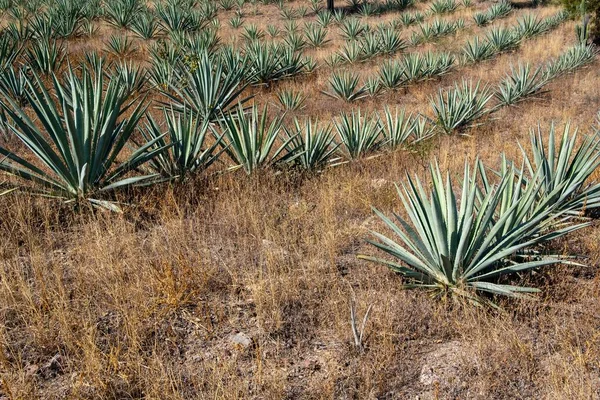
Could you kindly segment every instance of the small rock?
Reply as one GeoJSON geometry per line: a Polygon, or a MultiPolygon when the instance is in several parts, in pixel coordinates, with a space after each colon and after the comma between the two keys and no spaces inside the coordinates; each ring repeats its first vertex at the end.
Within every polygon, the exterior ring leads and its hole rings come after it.
{"type": "Polygon", "coordinates": [[[39,370],[39,366],[36,364],[29,364],[25,369],[25,373],[27,377],[31,377],[37,374],[39,370]]]}
{"type": "Polygon", "coordinates": [[[371,180],[371,187],[374,189],[380,189],[385,186],[388,182],[387,180],[379,178],[380,179],[375,179],[371,180]]]}
{"type": "Polygon", "coordinates": [[[252,339],[247,335],[241,332],[238,333],[230,336],[229,340],[235,345],[240,346],[244,348],[249,348],[252,344],[252,339]]]}

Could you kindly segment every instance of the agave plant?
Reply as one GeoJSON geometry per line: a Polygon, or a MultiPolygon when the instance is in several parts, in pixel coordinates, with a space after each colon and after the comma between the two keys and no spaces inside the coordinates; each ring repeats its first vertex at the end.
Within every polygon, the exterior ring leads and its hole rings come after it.
{"type": "Polygon", "coordinates": [[[506,77],[500,84],[496,96],[499,101],[499,106],[512,105],[536,93],[540,92],[545,85],[549,82],[548,78],[543,74],[541,66],[532,71],[529,64],[522,65],[520,62],[517,68],[511,67],[511,74],[506,77]]]}
{"type": "Polygon", "coordinates": [[[359,108],[358,112],[344,113],[336,120],[334,120],[334,125],[340,140],[340,153],[347,159],[352,160],[360,158],[374,152],[386,143],[382,133],[383,129],[379,119],[376,114],[362,116],[359,108]]]}
{"type": "Polygon", "coordinates": [[[21,109],[27,105],[27,87],[29,80],[27,74],[27,69],[23,67],[19,69],[12,68],[8,68],[1,72],[0,73],[0,90],[4,96],[10,97],[21,109]]]}
{"type": "Polygon", "coordinates": [[[168,32],[189,32],[199,30],[201,25],[190,8],[174,3],[158,3],[156,6],[156,14],[159,20],[160,25],[168,32]]]}
{"type": "Polygon", "coordinates": [[[259,40],[264,37],[264,32],[258,28],[255,24],[252,24],[245,26],[243,31],[242,36],[245,40],[249,42],[253,42],[259,40]]]}
{"type": "Polygon", "coordinates": [[[569,123],[564,126],[562,137],[558,137],[554,124],[550,125],[549,131],[545,136],[539,125],[536,130],[530,130],[530,147],[529,152],[519,144],[524,162],[524,168],[528,173],[528,178],[523,178],[524,182],[529,182],[539,175],[541,179],[541,189],[537,194],[539,201],[551,197],[557,211],[578,215],[583,213],[587,210],[598,208],[600,204],[600,183],[591,181],[592,176],[600,165],[600,140],[598,135],[584,135],[580,141],[577,130],[572,130],[569,123]],[[543,137],[547,136],[547,142],[543,137]]]}
{"type": "Polygon", "coordinates": [[[330,56],[335,57],[342,62],[349,63],[351,64],[363,60],[364,54],[361,44],[356,41],[345,42],[347,43],[335,54],[330,56]]]}
{"type": "Polygon", "coordinates": [[[106,51],[116,57],[121,58],[128,56],[134,52],[133,43],[129,37],[125,36],[111,35],[107,42],[106,51]]]}
{"type": "Polygon", "coordinates": [[[292,51],[297,52],[301,50],[306,46],[306,42],[302,36],[296,32],[290,32],[285,36],[283,41],[286,47],[292,51]]]}
{"type": "Polygon", "coordinates": [[[306,119],[303,125],[299,120],[295,118],[293,129],[284,128],[288,139],[287,146],[287,153],[292,160],[291,163],[307,171],[314,171],[324,167],[331,162],[336,161],[333,157],[339,145],[335,143],[335,135],[333,134],[331,126],[320,127],[318,120],[313,121],[306,119]]]}
{"type": "Polygon", "coordinates": [[[150,116],[142,133],[143,138],[148,142],[153,142],[156,149],[167,149],[149,161],[149,165],[154,172],[165,178],[183,180],[192,174],[198,174],[208,169],[221,155],[223,148],[220,144],[222,137],[218,137],[209,144],[210,130],[208,122],[202,122],[186,109],[177,113],[172,109],[163,108],[163,113],[167,126],[166,133],[161,129],[159,123],[150,116]]]}
{"type": "Polygon", "coordinates": [[[545,74],[548,79],[553,79],[561,75],[574,70],[593,61],[598,53],[598,50],[592,45],[585,45],[580,44],[568,49],[555,60],[549,62],[546,68],[545,74]]]}
{"type": "Polygon", "coordinates": [[[140,15],[131,22],[131,29],[139,38],[147,40],[155,38],[159,32],[159,25],[155,18],[151,14],[147,13],[140,13],[140,15]]]}
{"type": "Polygon", "coordinates": [[[22,49],[22,44],[17,40],[13,40],[10,36],[6,35],[2,35],[0,38],[0,72],[6,69],[11,67],[16,59],[20,56],[22,49]]]}
{"type": "Polygon", "coordinates": [[[33,41],[31,48],[27,49],[26,53],[29,65],[34,69],[45,74],[50,74],[59,69],[66,57],[66,51],[64,46],[55,40],[51,41],[45,40],[33,41]]]}
{"type": "Polygon", "coordinates": [[[490,16],[492,20],[502,18],[508,15],[512,10],[512,6],[510,2],[504,0],[490,6],[487,12],[489,16],[490,16]]]}
{"type": "Polygon", "coordinates": [[[288,111],[301,109],[304,105],[306,98],[305,94],[300,91],[286,90],[282,90],[277,92],[276,96],[280,104],[280,108],[284,111],[288,111]]]}
{"type": "Polygon", "coordinates": [[[331,92],[321,91],[326,95],[335,98],[343,100],[347,102],[352,102],[360,99],[366,97],[365,89],[358,86],[359,82],[359,78],[357,74],[352,73],[348,71],[343,71],[341,72],[334,72],[329,81],[331,92]]]}
{"type": "Polygon", "coordinates": [[[383,133],[387,146],[393,149],[417,143],[430,137],[433,133],[433,129],[427,126],[427,119],[420,116],[406,115],[405,110],[396,108],[394,113],[386,106],[384,110],[383,127],[383,133]]]}
{"type": "Polygon", "coordinates": [[[464,21],[459,19],[459,20],[452,22],[448,22],[440,19],[436,19],[431,22],[432,23],[419,25],[420,33],[414,32],[411,40],[415,45],[421,43],[427,42],[454,33],[464,25],[464,21]]]}
{"type": "Polygon", "coordinates": [[[463,49],[463,57],[466,62],[470,63],[474,63],[485,60],[490,58],[494,55],[496,51],[494,47],[490,42],[480,42],[479,37],[475,37],[472,41],[468,41],[463,49]]]}
{"type": "Polygon", "coordinates": [[[326,40],[327,34],[327,30],[320,25],[313,23],[307,23],[305,27],[305,31],[304,33],[307,41],[311,47],[316,48],[322,47],[326,43],[330,40],[326,40]]]}
{"type": "Polygon", "coordinates": [[[379,34],[376,32],[367,32],[360,38],[358,42],[360,47],[361,53],[363,59],[369,59],[374,57],[380,54],[381,50],[381,41],[379,34]]]}
{"type": "Polygon", "coordinates": [[[493,95],[487,86],[481,87],[480,81],[475,85],[470,81],[463,80],[461,85],[455,83],[454,88],[446,91],[440,89],[436,98],[431,98],[431,104],[435,118],[436,125],[445,133],[449,134],[468,126],[488,112],[485,107],[493,95]]]}
{"type": "Polygon", "coordinates": [[[263,110],[260,117],[257,106],[253,106],[249,113],[240,105],[234,112],[224,115],[220,124],[222,135],[226,140],[222,144],[224,150],[235,164],[230,170],[241,168],[249,175],[261,168],[275,164],[281,160],[290,161],[285,152],[294,136],[290,137],[276,150],[275,145],[282,128],[282,118],[276,117],[268,124],[267,117],[267,106],[263,110]]]}
{"type": "Polygon", "coordinates": [[[142,6],[139,0],[116,0],[105,3],[105,12],[109,23],[119,28],[128,29],[131,24],[135,20],[142,9],[142,6]]]}
{"type": "Polygon", "coordinates": [[[271,82],[283,79],[287,77],[295,75],[303,71],[304,61],[301,56],[290,49],[276,44],[272,44],[256,42],[252,42],[246,46],[245,51],[248,58],[248,67],[249,75],[245,78],[253,84],[262,84],[267,85],[271,82]]]}
{"type": "Polygon", "coordinates": [[[403,50],[407,47],[406,43],[395,30],[391,27],[387,27],[378,31],[379,35],[379,45],[381,53],[391,55],[403,50]]]}
{"type": "Polygon", "coordinates": [[[237,29],[241,27],[244,21],[243,21],[242,17],[238,15],[234,15],[229,21],[229,25],[230,24],[232,28],[237,29]]]}
{"type": "Polygon", "coordinates": [[[226,114],[234,107],[236,102],[245,103],[250,97],[239,99],[247,84],[243,82],[246,73],[244,68],[224,70],[224,64],[209,56],[206,51],[199,55],[197,66],[193,71],[175,72],[177,77],[176,81],[184,81],[185,85],[171,85],[169,90],[162,90],[164,95],[168,97],[176,111],[182,111],[187,108],[191,109],[202,121],[216,122],[222,114],[226,114]]]}
{"type": "Polygon", "coordinates": [[[454,12],[458,7],[458,5],[455,0],[434,0],[431,4],[429,8],[434,14],[441,14],[454,12]]]}
{"type": "Polygon", "coordinates": [[[475,13],[473,16],[474,22],[475,22],[477,26],[482,26],[486,25],[492,21],[492,19],[489,13],[485,12],[480,12],[482,13],[475,13]]]}
{"type": "MultiPolygon", "coordinates": [[[[115,72],[111,76],[111,78],[119,80],[130,94],[143,93],[146,81],[146,71],[138,65],[134,65],[132,61],[127,62],[121,61],[115,65],[115,72]]],[[[100,68],[100,70],[96,69],[96,71],[102,71],[100,68]]]]}
{"type": "Polygon", "coordinates": [[[22,156],[0,147],[0,152],[4,157],[0,164],[0,169],[18,177],[30,184],[26,188],[34,193],[79,203],[88,202],[95,206],[118,210],[118,205],[98,198],[105,192],[129,186],[148,183],[157,178],[155,174],[129,175],[161,153],[165,149],[155,146],[155,142],[144,143],[120,162],[116,160],[123,155],[123,151],[145,109],[144,103],[128,100],[130,94],[118,80],[109,80],[104,91],[104,74],[91,74],[86,68],[82,69],[80,79],[70,67],[63,83],[53,75],[53,88],[56,98],[51,95],[40,77],[34,74],[34,82],[28,82],[27,101],[38,121],[31,120],[29,113],[7,96],[2,100],[1,105],[12,121],[11,130],[27,147],[30,153],[42,166],[37,166],[22,156]]]}
{"type": "Polygon", "coordinates": [[[505,51],[517,47],[522,38],[519,34],[512,30],[507,28],[501,27],[495,27],[486,33],[486,37],[487,41],[493,48],[496,53],[505,51]]]}
{"type": "Polygon", "coordinates": [[[580,224],[554,231],[543,231],[539,222],[558,217],[553,207],[539,209],[526,219],[519,219],[519,210],[524,209],[523,205],[532,204],[537,193],[536,186],[512,196],[513,204],[500,208],[512,172],[502,177],[499,184],[491,188],[480,199],[476,176],[465,164],[460,199],[448,174],[444,179],[436,162],[431,167],[431,193],[428,197],[420,178],[408,178],[408,182],[397,190],[409,219],[393,214],[396,222],[377,210],[374,211],[394,234],[395,239],[373,231],[376,240],[367,241],[391,258],[386,259],[367,255],[358,255],[363,259],[385,265],[406,278],[405,288],[418,288],[431,291],[434,296],[443,297],[464,298],[476,304],[492,304],[477,293],[519,297],[539,290],[533,288],[498,282],[499,277],[558,263],[563,260],[550,256],[542,257],[528,251],[532,247],[564,235],[584,226],[580,224]]]}
{"type": "Polygon", "coordinates": [[[326,11],[321,11],[317,13],[317,23],[323,27],[326,28],[331,23],[333,16],[332,12],[326,11]]]}
{"type": "Polygon", "coordinates": [[[383,88],[391,90],[396,89],[402,86],[407,81],[405,77],[405,71],[402,65],[399,61],[387,61],[383,63],[379,69],[378,74],[379,81],[383,88]]]}
{"type": "Polygon", "coordinates": [[[376,96],[381,92],[382,88],[382,84],[379,76],[368,76],[365,80],[364,85],[364,89],[367,95],[371,97],[375,97],[376,96]]]}
{"type": "Polygon", "coordinates": [[[523,38],[529,38],[538,35],[547,31],[548,27],[545,21],[532,14],[527,14],[520,17],[517,21],[517,25],[515,31],[518,37],[523,38]]]}
{"type": "Polygon", "coordinates": [[[353,40],[357,40],[361,35],[365,33],[367,26],[359,20],[355,18],[351,18],[344,20],[340,26],[340,30],[342,35],[345,39],[349,41],[353,40]]]}

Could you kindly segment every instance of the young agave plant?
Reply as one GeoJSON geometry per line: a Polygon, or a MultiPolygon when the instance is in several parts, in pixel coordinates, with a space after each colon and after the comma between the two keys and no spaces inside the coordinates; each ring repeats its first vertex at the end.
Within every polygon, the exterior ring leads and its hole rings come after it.
{"type": "Polygon", "coordinates": [[[8,68],[2,72],[0,72],[0,91],[3,95],[11,98],[21,109],[27,105],[27,89],[29,80],[27,74],[27,69],[24,67],[17,70],[14,68],[8,68]]]}
{"type": "Polygon", "coordinates": [[[131,26],[131,30],[140,38],[145,40],[149,40],[154,38],[158,35],[159,31],[159,25],[154,16],[148,13],[140,13],[140,15],[132,21],[131,26]]]}
{"type": "Polygon", "coordinates": [[[292,90],[280,90],[276,95],[280,105],[281,110],[285,111],[289,111],[298,110],[304,107],[304,103],[306,99],[306,97],[304,93],[300,91],[297,92],[292,90]]]}
{"type": "Polygon", "coordinates": [[[553,79],[563,74],[567,73],[585,65],[593,61],[598,53],[598,50],[592,45],[586,45],[578,44],[564,52],[555,60],[548,63],[545,73],[547,79],[553,79]]]}
{"type": "Polygon", "coordinates": [[[522,37],[514,31],[510,29],[501,27],[495,27],[486,33],[486,37],[487,41],[493,48],[495,53],[501,52],[517,47],[521,41],[522,37]]]}
{"type": "Polygon", "coordinates": [[[311,47],[318,48],[322,46],[330,40],[326,39],[328,31],[320,25],[313,23],[307,23],[305,27],[305,31],[304,33],[307,41],[311,47]]]}
{"type": "Polygon", "coordinates": [[[34,41],[31,47],[27,51],[28,64],[34,69],[45,74],[50,74],[59,69],[65,60],[66,54],[64,46],[56,41],[38,40],[40,41],[34,41]]]}
{"type": "Polygon", "coordinates": [[[237,29],[241,27],[243,23],[243,21],[242,17],[238,15],[234,15],[229,21],[229,25],[230,24],[232,28],[237,29]]]}
{"type": "Polygon", "coordinates": [[[515,30],[516,34],[519,38],[529,38],[538,35],[547,31],[548,27],[546,23],[543,19],[539,19],[536,15],[531,14],[527,14],[517,19],[517,25],[515,30]]]}
{"type": "Polygon", "coordinates": [[[244,68],[230,69],[224,72],[224,64],[217,59],[210,57],[206,51],[199,55],[197,66],[193,71],[176,72],[177,77],[174,81],[186,82],[181,86],[170,85],[171,91],[160,88],[164,95],[168,97],[176,111],[182,111],[189,107],[202,121],[215,122],[224,114],[228,113],[234,106],[236,102],[244,103],[251,98],[239,98],[247,85],[244,80],[246,74],[244,68]]]}
{"type": "Polygon", "coordinates": [[[226,139],[222,144],[224,150],[235,164],[230,170],[235,170],[241,168],[249,175],[261,168],[275,164],[281,160],[290,161],[289,157],[285,157],[285,152],[293,138],[289,136],[279,148],[275,150],[275,143],[279,137],[282,126],[282,119],[278,117],[267,123],[267,107],[264,108],[260,117],[257,106],[253,106],[249,113],[240,105],[235,112],[224,115],[220,124],[222,135],[226,139]]]}
{"type": "Polygon", "coordinates": [[[387,27],[378,31],[379,37],[379,43],[380,51],[385,54],[391,55],[403,50],[407,47],[406,43],[395,30],[391,27],[387,27]]]}
{"type": "Polygon", "coordinates": [[[340,30],[342,35],[347,41],[357,40],[363,33],[364,35],[367,25],[364,24],[359,20],[355,18],[351,18],[343,21],[340,26],[340,30]]]}
{"type": "Polygon", "coordinates": [[[325,95],[348,102],[352,102],[363,98],[367,95],[364,88],[358,88],[359,78],[357,74],[354,74],[348,71],[341,72],[334,72],[329,81],[332,92],[328,92],[322,91],[325,95]]]}
{"type": "Polygon", "coordinates": [[[219,157],[224,150],[220,145],[222,137],[218,137],[209,144],[210,133],[209,124],[197,118],[187,109],[177,113],[172,109],[163,108],[163,113],[167,126],[167,131],[163,132],[158,122],[150,116],[144,129],[140,131],[147,142],[153,142],[156,149],[167,149],[151,160],[149,164],[154,172],[167,179],[177,179],[182,181],[192,174],[198,174],[207,170],[219,157]]]}
{"type": "Polygon", "coordinates": [[[349,113],[343,113],[338,120],[334,120],[334,125],[339,137],[341,145],[340,150],[341,154],[348,160],[354,160],[365,156],[375,151],[385,144],[385,140],[382,136],[383,129],[379,119],[376,114],[362,116],[360,109],[356,112],[349,113]]]}
{"type": "Polygon", "coordinates": [[[449,134],[468,126],[488,112],[485,108],[486,105],[493,95],[487,86],[481,87],[480,82],[475,85],[470,81],[463,81],[460,87],[456,82],[454,88],[447,91],[440,89],[435,99],[431,98],[431,104],[435,118],[435,123],[444,133],[449,134]]]}
{"type": "Polygon", "coordinates": [[[427,126],[427,122],[426,118],[420,116],[406,115],[405,110],[396,108],[393,114],[387,105],[384,110],[383,127],[383,133],[387,146],[394,149],[411,145],[426,139],[433,135],[433,129],[427,126]]]}
{"type": "Polygon", "coordinates": [[[127,36],[123,36],[111,35],[109,39],[107,44],[106,51],[112,54],[116,57],[121,58],[128,56],[134,52],[133,46],[133,42],[127,36]]]}
{"type": "Polygon", "coordinates": [[[393,60],[395,61],[387,61],[383,63],[379,69],[378,74],[379,81],[382,87],[389,90],[393,90],[398,88],[405,84],[407,80],[403,66],[399,61],[393,60]]]}
{"type": "Polygon", "coordinates": [[[361,45],[358,41],[349,41],[351,42],[346,42],[344,46],[340,49],[338,53],[330,55],[331,57],[335,57],[342,62],[348,63],[352,64],[356,62],[364,60],[364,54],[363,49],[361,45]]]}
{"type": "Polygon", "coordinates": [[[30,184],[26,188],[33,193],[79,203],[88,202],[95,206],[118,211],[119,207],[113,203],[99,198],[103,193],[133,185],[148,184],[157,178],[156,174],[129,176],[165,149],[155,146],[155,141],[148,142],[135,149],[120,162],[117,161],[145,111],[142,101],[135,106],[135,100],[128,101],[130,94],[118,80],[110,80],[105,87],[104,74],[93,74],[83,67],[80,79],[70,68],[63,84],[53,75],[53,88],[56,100],[49,92],[41,78],[34,74],[34,81],[28,82],[27,100],[37,120],[33,122],[28,112],[7,96],[0,103],[12,121],[11,130],[27,147],[33,157],[39,161],[40,167],[5,148],[0,147],[0,152],[4,157],[0,163],[0,169],[20,178],[30,184]]]}
{"type": "Polygon", "coordinates": [[[499,101],[499,106],[513,105],[536,93],[540,92],[550,80],[543,74],[541,66],[532,71],[529,64],[519,64],[517,68],[511,67],[511,74],[506,77],[500,84],[495,96],[499,101]]]}
{"type": "Polygon", "coordinates": [[[559,216],[552,207],[538,209],[526,219],[519,218],[519,212],[525,205],[533,203],[539,184],[529,190],[516,193],[511,197],[513,203],[507,207],[500,207],[510,179],[513,175],[512,171],[501,177],[500,183],[481,196],[476,183],[476,173],[471,173],[467,163],[465,167],[459,199],[448,174],[444,178],[435,162],[431,167],[431,193],[429,197],[420,178],[411,178],[397,190],[409,220],[394,214],[395,222],[376,209],[375,212],[393,233],[394,239],[373,231],[376,240],[367,241],[390,257],[386,259],[367,255],[358,255],[363,259],[385,265],[406,278],[405,288],[418,288],[430,291],[437,297],[463,298],[478,305],[492,303],[480,297],[478,293],[517,297],[539,291],[533,288],[497,282],[499,277],[554,264],[560,263],[562,259],[550,256],[542,257],[528,251],[532,247],[564,235],[585,226],[581,224],[554,231],[543,231],[542,222],[559,216]]]}
{"type": "Polygon", "coordinates": [[[488,42],[480,42],[479,37],[475,37],[472,41],[468,41],[463,49],[463,59],[468,63],[474,63],[488,59],[494,56],[495,50],[493,46],[488,42]]]}
{"type": "Polygon", "coordinates": [[[306,119],[303,126],[298,119],[295,119],[293,129],[284,128],[286,135],[289,140],[287,146],[288,157],[293,159],[291,163],[307,171],[313,171],[321,169],[330,163],[336,161],[333,157],[339,145],[334,142],[335,136],[330,125],[321,128],[317,119],[313,123],[310,119],[306,119]]]}
{"type": "Polygon", "coordinates": [[[454,11],[459,7],[455,0],[434,0],[430,6],[430,10],[435,14],[439,14],[450,13],[454,11]]]}
{"type": "Polygon", "coordinates": [[[114,1],[106,2],[105,7],[105,12],[109,23],[119,28],[128,29],[132,22],[136,19],[142,8],[142,6],[139,0],[116,0],[114,1]]]}

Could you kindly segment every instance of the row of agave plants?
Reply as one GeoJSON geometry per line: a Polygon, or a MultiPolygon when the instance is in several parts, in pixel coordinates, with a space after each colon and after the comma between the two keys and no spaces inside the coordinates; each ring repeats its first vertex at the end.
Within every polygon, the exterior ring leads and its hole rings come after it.
{"type": "Polygon", "coordinates": [[[330,90],[323,93],[350,102],[369,96],[375,96],[385,91],[394,90],[411,84],[443,75],[455,68],[459,59],[463,64],[471,64],[487,60],[500,53],[515,49],[526,40],[547,32],[555,28],[566,19],[566,14],[561,12],[544,19],[540,19],[533,15],[529,14],[518,19],[516,25],[511,28],[500,27],[494,28],[487,32],[485,39],[481,41],[477,38],[467,43],[462,51],[461,57],[448,52],[409,53],[397,60],[388,61],[383,63],[375,74],[366,78],[364,84],[360,86],[358,74],[345,71],[335,71],[330,78],[329,82],[330,90]]]}
{"type": "MultiPolygon", "coordinates": [[[[490,111],[484,107],[492,96],[487,88],[474,87],[466,82],[447,92],[441,90],[437,99],[432,99],[434,118],[408,115],[402,110],[385,110],[383,114],[361,115],[360,111],[342,115],[334,121],[333,127],[320,125],[317,120],[295,121],[292,127],[284,126],[281,116],[269,120],[266,106],[261,113],[257,106],[247,107],[250,97],[244,97],[243,72],[224,73],[219,59],[205,52],[198,60],[194,70],[181,77],[186,86],[165,92],[167,100],[162,104],[166,130],[149,114],[144,125],[140,124],[150,104],[135,99],[142,78],[136,72],[118,68],[111,75],[102,58],[90,56],[79,72],[70,66],[63,79],[52,74],[52,88],[34,72],[17,76],[11,67],[3,75],[19,81],[17,86],[9,79],[0,79],[3,131],[20,139],[43,167],[26,156],[22,156],[0,146],[0,169],[29,182],[26,189],[46,195],[78,202],[85,200],[104,207],[117,208],[113,203],[102,200],[102,193],[126,186],[148,184],[166,180],[185,179],[188,175],[205,171],[225,154],[233,164],[228,170],[243,168],[248,174],[266,166],[294,166],[307,170],[315,170],[366,156],[384,148],[410,147],[439,131],[451,133],[470,125],[490,111]],[[135,143],[135,149],[122,161],[126,146],[135,143]],[[139,129],[143,141],[131,139],[139,129]],[[30,106],[38,121],[30,117],[30,106]]],[[[511,104],[541,90],[542,83],[591,61],[596,54],[594,47],[578,45],[547,65],[544,82],[538,81],[539,71],[531,75],[526,67],[503,83],[496,96],[503,101],[498,105],[511,104]]]]}
{"type": "MultiPolygon", "coordinates": [[[[221,23],[218,16],[220,10],[235,10],[234,16],[229,20],[229,24],[236,29],[242,26],[244,17],[247,12],[257,14],[256,2],[244,0],[222,0],[218,2],[203,0],[160,0],[149,2],[138,0],[38,0],[18,1],[5,0],[0,2],[0,12],[6,17],[7,23],[5,32],[21,40],[36,38],[64,39],[94,35],[99,27],[97,22],[102,20],[119,29],[129,31],[136,36],[145,40],[159,38],[172,33],[197,32],[210,27],[218,28],[221,23]],[[248,2],[253,10],[243,9],[248,2]]],[[[332,12],[323,9],[323,0],[311,0],[311,9],[317,17],[317,23],[324,27],[332,20],[339,23],[345,19],[350,12],[355,12],[360,16],[369,16],[391,11],[401,11],[413,5],[413,0],[386,0],[377,4],[359,0],[351,4],[349,8],[341,8],[332,12]]],[[[284,20],[294,23],[297,18],[306,16],[309,12],[305,6],[294,9],[285,6],[285,1],[278,2],[281,16],[284,20]]],[[[455,3],[445,0],[438,0],[433,3],[431,12],[442,12],[447,3],[455,3]]]]}
{"type": "Polygon", "coordinates": [[[431,181],[423,182],[417,177],[408,177],[397,187],[404,213],[390,217],[379,211],[374,210],[389,230],[388,234],[373,232],[374,238],[368,241],[386,256],[361,254],[359,258],[385,265],[402,276],[404,287],[426,289],[435,297],[463,298],[473,303],[495,305],[489,295],[527,297],[539,289],[524,286],[510,276],[540,267],[558,264],[578,265],[575,258],[568,254],[552,254],[552,241],[591,224],[585,214],[600,207],[600,183],[591,181],[591,177],[600,165],[600,131],[582,138],[566,124],[562,137],[553,124],[545,135],[540,128],[531,131],[530,148],[522,147],[522,160],[510,161],[503,155],[499,166],[489,169],[478,159],[473,167],[466,163],[462,180],[457,186],[448,175],[441,174],[437,161],[431,164],[431,181]]]}

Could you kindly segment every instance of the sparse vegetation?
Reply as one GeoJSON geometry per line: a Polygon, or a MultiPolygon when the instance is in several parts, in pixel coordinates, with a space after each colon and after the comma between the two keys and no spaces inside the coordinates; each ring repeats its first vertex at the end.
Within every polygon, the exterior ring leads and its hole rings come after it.
{"type": "Polygon", "coordinates": [[[588,1],[566,5],[462,0],[301,1],[241,0],[0,0],[0,338],[0,399],[379,398],[593,399],[599,397],[600,341],[597,334],[600,182],[599,80],[596,6],[588,1]]]}

